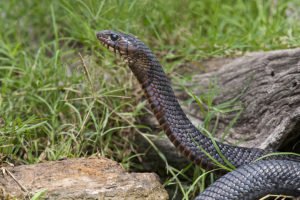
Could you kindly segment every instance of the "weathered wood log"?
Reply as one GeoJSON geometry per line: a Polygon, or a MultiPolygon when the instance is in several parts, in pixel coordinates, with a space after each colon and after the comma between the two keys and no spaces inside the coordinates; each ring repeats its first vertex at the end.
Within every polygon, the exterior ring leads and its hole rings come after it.
{"type": "MultiPolygon", "coordinates": [[[[234,125],[226,139],[230,143],[236,143],[242,141],[241,146],[278,149],[284,142],[288,138],[295,138],[299,136],[300,130],[297,132],[294,131],[300,122],[300,49],[293,49],[291,50],[281,50],[269,52],[253,53],[234,60],[234,61],[220,68],[218,71],[194,76],[192,83],[200,85],[204,88],[208,88],[210,81],[215,79],[220,89],[220,93],[215,101],[216,104],[236,98],[242,103],[243,111],[236,124],[234,125]]],[[[233,113],[224,118],[225,124],[237,114],[233,113]]],[[[200,88],[193,91],[197,94],[202,93],[200,88]]],[[[218,136],[222,134],[222,129],[218,131],[218,136]]]]}
{"type": "Polygon", "coordinates": [[[79,159],[74,159],[59,161],[42,163],[33,165],[26,165],[14,167],[9,167],[0,174],[0,199],[8,199],[14,197],[20,199],[24,199],[30,193],[31,195],[37,192],[46,189],[46,199],[122,199],[150,199],[154,200],[159,199],[168,199],[168,195],[166,191],[159,182],[158,176],[153,173],[128,173],[117,163],[111,160],[104,158],[81,158],[79,159]]]}
{"type": "MultiPolygon", "coordinates": [[[[251,53],[239,58],[225,60],[226,64],[223,66],[214,68],[207,73],[198,74],[194,71],[192,81],[185,86],[194,92],[194,94],[199,95],[209,91],[210,83],[216,84],[219,89],[219,93],[214,101],[215,105],[235,99],[243,109],[242,113],[235,124],[229,130],[224,142],[232,144],[238,144],[239,146],[278,149],[285,145],[294,146],[294,148],[288,148],[289,151],[299,152],[300,120],[300,49],[293,49],[291,50],[280,50],[268,52],[251,53]]],[[[176,156],[174,146],[169,142],[167,137],[154,142],[166,155],[169,161],[172,161],[177,166],[181,166],[183,161],[181,156],[176,156]]],[[[221,117],[216,133],[216,138],[221,138],[226,127],[237,114],[237,112],[233,112],[221,117]]],[[[198,105],[194,103],[188,107],[184,107],[185,112],[189,115],[196,116],[201,119],[198,105]]],[[[155,166],[154,162],[160,162],[153,152],[148,154],[149,158],[145,158],[147,164],[155,166]]],[[[177,90],[176,93],[182,103],[183,92],[177,90]]],[[[157,127],[157,123],[152,123],[155,120],[147,120],[151,122],[153,127],[157,127]]],[[[199,125],[198,121],[195,125],[199,125]]]]}

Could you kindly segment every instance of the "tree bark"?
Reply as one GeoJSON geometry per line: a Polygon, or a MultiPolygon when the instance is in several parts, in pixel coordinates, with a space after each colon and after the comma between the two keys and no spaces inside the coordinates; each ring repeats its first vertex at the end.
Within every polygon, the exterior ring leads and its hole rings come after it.
{"type": "MultiPolygon", "coordinates": [[[[241,115],[230,131],[226,141],[230,143],[239,143],[240,146],[277,149],[289,138],[295,138],[299,136],[300,130],[294,129],[299,126],[300,118],[300,49],[293,49],[291,50],[281,50],[268,52],[254,53],[236,59],[232,62],[222,67],[217,71],[193,76],[192,85],[202,85],[200,89],[192,90],[197,94],[204,92],[201,88],[208,88],[211,81],[214,79],[220,89],[220,93],[215,100],[215,104],[217,104],[234,99],[238,100],[241,104],[243,111],[241,115]]],[[[223,119],[225,126],[238,113],[234,112],[227,116],[223,119]]],[[[220,137],[224,129],[220,128],[216,137],[220,137]]]]}

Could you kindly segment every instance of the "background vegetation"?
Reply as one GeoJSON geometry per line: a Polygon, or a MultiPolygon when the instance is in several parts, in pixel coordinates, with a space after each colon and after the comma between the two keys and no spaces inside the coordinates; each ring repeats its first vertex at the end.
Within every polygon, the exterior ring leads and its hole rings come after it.
{"type": "MultiPolygon", "coordinates": [[[[137,124],[135,120],[138,116],[143,114],[144,103],[139,100],[141,95],[139,88],[134,86],[135,81],[129,71],[121,61],[117,60],[98,43],[95,37],[95,30],[111,29],[129,32],[136,35],[149,45],[159,57],[167,72],[176,80],[184,78],[173,72],[178,65],[187,61],[198,61],[206,58],[220,56],[230,56],[251,51],[298,47],[300,43],[300,34],[299,17],[300,3],[296,0],[252,0],[205,0],[199,1],[143,0],[102,0],[50,1],[28,0],[20,1],[12,0],[0,2],[0,158],[2,163],[25,164],[35,163],[47,160],[55,160],[67,157],[80,157],[96,154],[116,160],[132,171],[140,166],[138,162],[133,162],[133,158],[137,156],[136,146],[131,139],[135,134],[147,134],[139,129],[144,124],[137,124]],[[174,62],[166,61],[176,57],[174,62]]],[[[193,197],[199,190],[203,190],[205,186],[189,187],[205,181],[205,176],[198,178],[203,169],[197,169],[194,178],[185,177],[183,172],[169,166],[170,178],[166,180],[165,185],[175,185],[179,189],[175,196],[183,194],[186,199],[193,197]],[[184,178],[185,184],[178,179],[177,172],[184,178]]]]}

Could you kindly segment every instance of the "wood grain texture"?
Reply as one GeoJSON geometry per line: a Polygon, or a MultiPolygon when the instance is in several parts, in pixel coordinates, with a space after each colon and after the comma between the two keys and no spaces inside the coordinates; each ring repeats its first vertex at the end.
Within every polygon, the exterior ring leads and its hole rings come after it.
{"type": "Polygon", "coordinates": [[[28,190],[29,193],[24,192],[14,179],[6,173],[0,173],[0,192],[0,199],[4,199],[9,196],[22,199],[29,194],[34,194],[39,191],[46,189],[46,199],[92,199],[146,199],[151,200],[162,199],[160,200],[168,199],[168,195],[160,183],[158,176],[153,173],[128,173],[117,163],[111,160],[104,158],[82,158],[78,159],[71,159],[59,161],[55,161],[31,165],[26,165],[7,168],[21,185],[28,190]]]}
{"type": "MultiPolygon", "coordinates": [[[[221,91],[215,101],[216,104],[236,98],[241,102],[244,111],[226,139],[230,143],[235,143],[244,140],[240,145],[248,147],[271,148],[277,149],[287,138],[293,138],[300,134],[300,130],[295,132],[295,129],[300,121],[300,49],[293,49],[291,50],[281,50],[269,52],[253,53],[236,59],[232,62],[222,67],[217,71],[199,75],[195,75],[191,84],[203,86],[199,89],[193,90],[197,94],[202,93],[201,88],[208,88],[209,83],[213,78],[217,83],[221,91]]],[[[235,113],[233,113],[224,119],[225,124],[234,117],[235,113]]],[[[221,135],[223,129],[220,129],[217,135],[221,135]]]]}

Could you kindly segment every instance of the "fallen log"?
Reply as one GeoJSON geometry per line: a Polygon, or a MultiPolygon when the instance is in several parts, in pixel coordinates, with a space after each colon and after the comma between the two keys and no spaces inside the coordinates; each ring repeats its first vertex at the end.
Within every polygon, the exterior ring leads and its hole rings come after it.
{"type": "Polygon", "coordinates": [[[54,161],[30,165],[24,165],[13,167],[2,168],[0,175],[0,199],[24,199],[33,195],[41,191],[45,191],[45,198],[48,199],[122,199],[145,199],[154,200],[159,199],[163,200],[168,199],[168,195],[166,191],[160,183],[157,175],[153,173],[128,173],[117,163],[111,160],[104,158],[81,158],[79,159],[70,159],[59,161],[54,161]]]}
{"type": "MultiPolygon", "coordinates": [[[[204,88],[208,88],[210,82],[213,78],[220,89],[220,93],[215,100],[215,104],[217,104],[234,99],[238,100],[241,104],[243,111],[229,133],[226,139],[227,143],[240,143],[240,146],[278,149],[289,138],[295,138],[299,136],[300,131],[294,132],[300,123],[300,49],[294,49],[290,50],[280,50],[268,52],[253,53],[236,59],[230,63],[222,67],[217,71],[194,76],[191,84],[196,84],[200,85],[204,88]]],[[[237,113],[232,113],[223,119],[226,125],[237,113]]],[[[193,90],[196,95],[205,92],[201,88],[193,90]]],[[[221,137],[222,129],[218,131],[217,136],[221,137]]]]}

